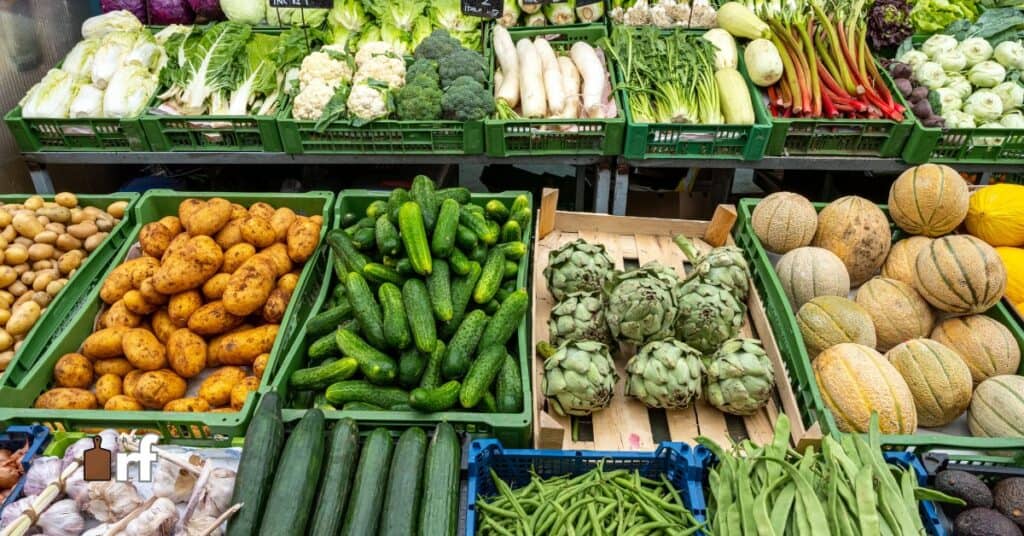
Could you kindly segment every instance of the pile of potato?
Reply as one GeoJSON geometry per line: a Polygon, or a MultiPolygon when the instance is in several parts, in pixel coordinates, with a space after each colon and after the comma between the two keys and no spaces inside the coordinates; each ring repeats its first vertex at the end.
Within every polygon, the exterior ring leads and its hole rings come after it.
{"type": "Polygon", "coordinates": [[[107,306],[98,317],[96,330],[83,342],[79,353],[65,354],[55,365],[52,388],[38,396],[34,407],[53,409],[159,410],[181,412],[232,412],[241,409],[249,393],[258,387],[283,316],[305,263],[316,251],[323,222],[321,216],[305,217],[260,201],[247,208],[220,198],[207,200],[187,199],[179,205],[178,214],[145,225],[139,233],[139,255],[112,269],[100,290],[100,297],[107,306]],[[187,396],[190,381],[199,384],[196,396],[187,396]]]}
{"type": "Polygon", "coordinates": [[[28,333],[51,301],[60,291],[89,254],[98,247],[123,216],[127,201],[114,202],[104,210],[93,206],[80,207],[74,194],[65,192],[55,195],[55,202],[46,202],[41,196],[30,196],[23,204],[0,204],[0,285],[0,372],[5,370],[28,333]]]}

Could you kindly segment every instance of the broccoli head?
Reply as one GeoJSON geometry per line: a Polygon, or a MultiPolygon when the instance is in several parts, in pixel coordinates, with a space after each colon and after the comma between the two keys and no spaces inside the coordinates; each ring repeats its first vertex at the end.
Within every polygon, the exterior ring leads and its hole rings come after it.
{"type": "Polygon", "coordinates": [[[396,92],[395,100],[397,117],[401,120],[437,120],[441,118],[442,112],[442,102],[443,94],[435,82],[425,78],[421,75],[396,92]]]}
{"type": "Polygon", "coordinates": [[[424,38],[416,48],[414,52],[414,56],[417,60],[422,59],[440,60],[461,49],[461,45],[458,40],[450,36],[446,30],[442,29],[436,29],[428,37],[424,38]]]}
{"type": "Polygon", "coordinates": [[[486,82],[486,66],[482,55],[478,52],[462,49],[449,56],[438,61],[439,65],[439,73],[442,88],[447,88],[459,77],[467,76],[477,81],[482,85],[486,82]]]}
{"type": "Polygon", "coordinates": [[[469,76],[463,76],[454,80],[445,92],[441,102],[442,109],[446,118],[462,121],[482,120],[495,112],[495,102],[493,96],[481,83],[469,76]]]}
{"type": "Polygon", "coordinates": [[[435,85],[439,85],[440,81],[438,70],[438,63],[432,60],[422,59],[413,62],[406,71],[406,80],[411,81],[419,77],[426,77],[432,80],[435,85]]]}

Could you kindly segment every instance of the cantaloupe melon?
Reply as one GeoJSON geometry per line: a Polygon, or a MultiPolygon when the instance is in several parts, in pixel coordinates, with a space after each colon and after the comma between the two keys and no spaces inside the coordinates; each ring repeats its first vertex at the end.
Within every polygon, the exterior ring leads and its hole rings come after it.
{"type": "Polygon", "coordinates": [[[817,384],[823,400],[833,416],[839,429],[844,432],[868,432],[872,412],[878,412],[880,431],[886,434],[913,434],[917,427],[917,416],[913,397],[903,377],[883,356],[871,348],[853,343],[844,343],[832,347],[821,353],[813,364],[817,384]]]}
{"type": "Polygon", "coordinates": [[[871,316],[859,305],[845,297],[833,296],[819,296],[805,303],[796,314],[796,321],[804,341],[809,356],[813,359],[823,351],[837,344],[851,342],[861,344],[873,348],[876,344],[875,328],[871,316]]]}
{"type": "Polygon", "coordinates": [[[968,214],[965,221],[968,232],[993,246],[1024,246],[1024,185],[1003,183],[986,186],[974,192],[970,199],[968,214]]]}
{"type": "Polygon", "coordinates": [[[887,278],[899,280],[912,286],[914,285],[917,256],[922,249],[931,243],[932,239],[924,236],[913,236],[894,243],[881,270],[881,275],[887,278]]]}
{"type": "Polygon", "coordinates": [[[970,370],[975,385],[993,376],[1017,373],[1020,365],[1021,354],[1019,345],[1008,328],[996,320],[984,315],[970,315],[961,317],[950,318],[939,323],[931,334],[931,338],[952,349],[962,358],[970,370]]]}
{"type": "Polygon", "coordinates": [[[990,378],[978,385],[974,392],[968,413],[968,425],[972,434],[979,437],[1024,437],[1024,377],[1016,375],[1003,375],[990,378]]]}
{"type": "Polygon", "coordinates": [[[967,214],[970,195],[965,180],[952,168],[946,165],[924,164],[906,170],[894,181],[891,187],[888,200],[889,212],[894,222],[902,229],[911,234],[932,237],[942,236],[951,232],[963,221],[967,214]]]}
{"type": "Polygon", "coordinates": [[[1006,270],[995,249],[976,237],[968,235],[952,235],[937,239],[921,250],[916,260],[915,287],[925,300],[939,310],[959,314],[970,314],[984,312],[996,304],[1003,295],[1006,287],[1006,270]]]}
{"type": "Polygon", "coordinates": [[[823,209],[818,216],[818,225],[812,245],[830,250],[838,256],[846,266],[851,284],[855,287],[874,276],[885,261],[891,245],[891,234],[888,219],[878,206],[866,199],[856,196],[846,196],[836,200],[823,209]]]}
{"type": "Polygon", "coordinates": [[[930,307],[911,286],[897,280],[880,277],[875,277],[860,287],[855,298],[856,303],[865,309],[873,320],[877,339],[876,348],[880,351],[884,352],[904,341],[915,338],[927,337],[932,330],[935,322],[935,316],[930,307]]]}
{"type": "Polygon", "coordinates": [[[906,381],[914,400],[919,426],[930,427],[944,426],[959,417],[967,408],[970,403],[973,385],[971,373],[965,362],[951,349],[933,340],[927,339],[913,339],[897,345],[884,355],[906,381]]]}
{"type": "Polygon", "coordinates": [[[807,246],[813,238],[817,227],[817,213],[811,202],[801,195],[791,192],[776,192],[766,197],[756,205],[752,213],[751,222],[754,232],[766,249],[774,253],[783,254],[799,247],[807,246]]]}
{"type": "Polygon", "coordinates": [[[782,256],[777,263],[775,268],[782,287],[788,298],[793,311],[797,311],[804,303],[816,297],[825,295],[848,296],[850,288],[850,280],[845,266],[837,256],[826,249],[813,247],[802,247],[793,250],[782,256]]]}
{"type": "Polygon", "coordinates": [[[1005,295],[1013,304],[1024,302],[1024,248],[1006,247],[995,247],[996,251],[1002,260],[1007,273],[1007,283],[1005,291],[1005,295]]]}

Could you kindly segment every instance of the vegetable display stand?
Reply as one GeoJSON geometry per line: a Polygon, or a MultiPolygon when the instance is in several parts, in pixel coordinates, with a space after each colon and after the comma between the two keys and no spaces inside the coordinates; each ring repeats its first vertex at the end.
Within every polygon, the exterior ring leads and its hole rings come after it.
{"type": "MultiPolygon", "coordinates": [[[[51,345],[55,344],[55,335],[63,331],[69,321],[83,305],[83,301],[87,294],[101,283],[100,275],[104,274],[135,226],[135,205],[140,197],[138,193],[125,192],[103,195],[77,194],[79,206],[93,206],[104,208],[117,201],[128,201],[124,216],[111,230],[107,238],[87,256],[62,289],[42,312],[39,318],[26,336],[11,362],[0,376],[0,386],[17,384],[24,380],[30,369],[51,345]]],[[[0,195],[0,204],[23,202],[28,197],[27,193],[14,195],[0,195]]],[[[42,196],[47,201],[53,201],[55,196],[42,196]]]]}
{"type": "MultiPolygon", "coordinates": [[[[806,422],[818,424],[824,432],[835,434],[840,432],[834,417],[823,401],[811,364],[811,360],[792,308],[774,268],[774,263],[754,232],[751,221],[753,211],[760,199],[741,199],[739,206],[739,224],[734,233],[737,243],[744,251],[751,264],[751,272],[756,288],[765,298],[766,313],[789,371],[794,372],[792,388],[799,402],[800,415],[806,422]]],[[[971,449],[1024,449],[1024,437],[1010,438],[976,437],[968,435],[941,432],[926,428],[919,428],[913,435],[882,435],[882,445],[896,447],[911,447],[915,450],[927,450],[933,447],[945,447],[971,449]]],[[[1014,319],[1006,304],[1001,301],[984,313],[1007,327],[1018,345],[1024,348],[1024,332],[1014,319]]],[[[814,202],[815,209],[820,212],[827,204],[814,202]]],[[[1024,375],[1024,361],[1016,373],[1024,375]]],[[[888,207],[880,205],[880,209],[888,216],[888,207]]],[[[900,237],[898,232],[893,241],[900,237]]]]}
{"type": "Polygon", "coordinates": [[[961,128],[934,128],[924,127],[918,120],[902,153],[904,161],[913,164],[927,163],[966,164],[995,164],[1016,165],[1024,164],[1024,129],[1001,128],[997,129],[961,128]]]}
{"type": "Polygon", "coordinates": [[[51,438],[49,431],[46,427],[35,425],[31,426],[9,426],[0,436],[0,448],[13,452],[29,445],[20,462],[25,473],[11,490],[0,505],[0,513],[9,504],[21,498],[23,488],[25,484],[28,471],[34,458],[43,454],[43,450],[51,438]]]}
{"type": "MultiPolygon", "coordinates": [[[[523,407],[516,413],[488,413],[454,410],[432,413],[426,413],[409,410],[324,410],[325,417],[332,421],[348,417],[357,421],[361,428],[386,427],[392,429],[400,429],[412,426],[425,426],[444,421],[452,425],[458,432],[477,437],[494,437],[509,445],[525,446],[529,443],[533,419],[530,397],[524,397],[523,407]]],[[[282,414],[285,422],[296,422],[304,416],[310,403],[298,404],[293,395],[289,401],[289,381],[293,372],[306,366],[307,349],[312,341],[304,327],[294,335],[294,341],[271,386],[285,402],[282,414]]],[[[387,201],[389,195],[387,191],[343,190],[337,199],[333,227],[340,228],[343,215],[347,213],[363,214],[373,201],[387,201]]],[[[510,354],[518,360],[523,393],[529,393],[528,338],[528,317],[524,317],[510,343],[510,354]]],[[[321,311],[337,279],[335,271],[329,268],[322,276],[319,293],[315,297],[313,311],[321,311]]],[[[511,191],[491,194],[473,194],[471,202],[482,207],[490,200],[500,200],[509,205],[519,195],[531,195],[527,192],[511,191]]],[[[526,254],[518,262],[516,288],[527,288],[530,255],[526,254]]],[[[522,242],[529,244],[532,231],[532,223],[522,230],[522,242]]],[[[323,247],[328,266],[334,266],[334,256],[328,247],[323,247]]]]}
{"type": "MultiPolygon", "coordinates": [[[[625,132],[626,121],[622,104],[617,92],[612,92],[618,114],[615,118],[592,119],[586,118],[566,119],[488,119],[484,121],[486,136],[486,155],[494,157],[570,155],[588,155],[605,156],[621,154],[625,132]]],[[[556,36],[550,43],[555,48],[581,41],[594,45],[607,36],[607,30],[604,24],[591,24],[556,28],[540,27],[518,27],[508,29],[513,40],[543,36],[556,36]]],[[[490,28],[485,31],[486,61],[492,74],[495,70],[496,60],[491,39],[490,28]]],[[[614,66],[606,53],[606,69],[609,76],[614,77],[614,66]]]]}
{"type": "Polygon", "coordinates": [[[482,498],[500,495],[492,476],[492,471],[514,490],[530,483],[532,473],[544,479],[566,475],[575,476],[588,472],[600,465],[610,471],[622,469],[639,472],[642,477],[657,480],[663,475],[681,495],[683,503],[700,523],[705,520],[705,506],[701,483],[704,479],[703,469],[689,446],[682,443],[665,442],[640,452],[602,451],[579,450],[573,451],[551,450],[505,449],[500,442],[493,440],[477,440],[469,444],[466,525],[465,536],[476,536],[479,519],[477,504],[482,498]]]}
{"type": "MultiPolygon", "coordinates": [[[[53,432],[48,443],[41,454],[44,456],[51,456],[62,457],[70,446],[82,439],[93,434],[82,432],[64,432],[58,431],[53,432]]],[[[229,446],[241,448],[244,444],[244,437],[236,437],[231,439],[229,446]]],[[[40,427],[44,430],[48,430],[44,427],[40,427]]],[[[175,441],[169,441],[172,445],[175,441]]]]}
{"type": "MultiPolygon", "coordinates": [[[[533,445],[538,448],[620,450],[651,450],[661,438],[655,437],[654,430],[667,427],[669,441],[688,442],[702,435],[726,445],[732,440],[730,429],[743,430],[748,438],[768,441],[773,435],[773,425],[779,413],[784,411],[792,422],[792,443],[798,447],[820,440],[821,434],[817,426],[805,427],[790,381],[791,372],[782,358],[759,295],[752,290],[747,303],[748,309],[741,332],[743,337],[760,338],[773,366],[776,388],[772,398],[765,407],[748,417],[726,415],[702,400],[683,410],[650,409],[638,400],[624,394],[625,380],[617,382],[610,406],[589,417],[593,432],[593,440],[576,440],[571,432],[587,424],[581,417],[563,417],[549,407],[541,390],[544,367],[543,360],[538,354],[533,361],[533,391],[536,428],[533,445]]],[[[719,207],[712,221],[701,221],[627,217],[556,211],[557,189],[544,191],[538,219],[533,276],[533,346],[549,339],[548,321],[554,302],[543,273],[548,264],[550,251],[579,238],[595,244],[603,244],[618,269],[657,260],[664,266],[674,267],[681,276],[690,264],[672,239],[678,233],[692,238],[696,246],[705,253],[713,245],[732,244],[728,234],[736,215],[730,207],[719,207]]],[[[613,350],[612,354],[620,377],[626,379],[625,366],[630,354],[613,350]]]]}
{"type": "Polygon", "coordinates": [[[141,122],[153,151],[164,152],[178,151],[255,152],[283,152],[275,116],[175,116],[147,113],[142,116],[141,122]]]}
{"type": "MultiPolygon", "coordinates": [[[[51,385],[55,363],[65,354],[79,351],[82,342],[93,332],[96,318],[104,305],[99,296],[102,281],[125,259],[137,241],[143,225],[168,215],[177,215],[179,203],[187,198],[206,199],[219,197],[245,205],[261,201],[276,207],[288,207],[301,215],[321,215],[324,221],[319,238],[321,243],[329,225],[334,194],[330,192],[293,193],[179,192],[168,190],[149,190],[135,205],[134,226],[102,276],[82,298],[80,308],[68,319],[61,332],[50,334],[55,341],[17,380],[8,376],[0,388],[0,422],[17,423],[40,423],[56,431],[93,431],[104,428],[123,430],[135,429],[142,433],[155,433],[165,438],[197,446],[224,446],[234,437],[243,436],[249,420],[258,401],[258,392],[248,398],[240,411],[232,413],[188,413],[151,411],[60,410],[33,408],[34,400],[51,385]]],[[[295,334],[312,311],[312,297],[318,294],[326,267],[326,255],[318,254],[306,262],[282,320],[259,387],[267,388],[295,334]]]]}
{"type": "Polygon", "coordinates": [[[45,152],[49,151],[70,152],[113,152],[150,151],[150,146],[139,118],[124,119],[108,118],[51,119],[45,118],[25,118],[21,116],[20,105],[4,115],[4,120],[12,134],[17,145],[22,152],[45,152]]]}

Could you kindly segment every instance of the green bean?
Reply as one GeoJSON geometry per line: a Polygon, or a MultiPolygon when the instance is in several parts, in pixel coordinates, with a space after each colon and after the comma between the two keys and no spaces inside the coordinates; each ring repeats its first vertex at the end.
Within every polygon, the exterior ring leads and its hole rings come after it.
{"type": "Polygon", "coordinates": [[[792,504],[795,497],[796,488],[795,484],[791,482],[790,484],[783,488],[776,497],[770,516],[772,526],[775,533],[780,535],[785,533],[785,529],[792,510],[792,504]]]}
{"type": "Polygon", "coordinates": [[[858,518],[861,534],[868,536],[880,535],[879,519],[876,501],[877,497],[873,485],[873,472],[870,466],[863,466],[858,473],[856,479],[854,486],[858,505],[858,518]]]}
{"type": "Polygon", "coordinates": [[[757,533],[757,526],[753,516],[754,500],[749,472],[741,468],[738,473],[737,483],[738,493],[738,499],[742,523],[742,534],[745,536],[755,536],[757,533]]]}
{"type": "Polygon", "coordinates": [[[515,536],[512,532],[494,522],[489,518],[484,518],[483,523],[484,527],[489,528],[503,536],[515,536]]]}
{"type": "Polygon", "coordinates": [[[478,508],[489,515],[508,518],[519,518],[518,514],[505,509],[499,508],[485,502],[481,502],[476,504],[478,508]]]}
{"type": "Polygon", "coordinates": [[[635,536],[641,534],[645,534],[652,531],[671,527],[671,523],[660,521],[653,521],[634,526],[625,533],[624,536],[635,536]]]}

